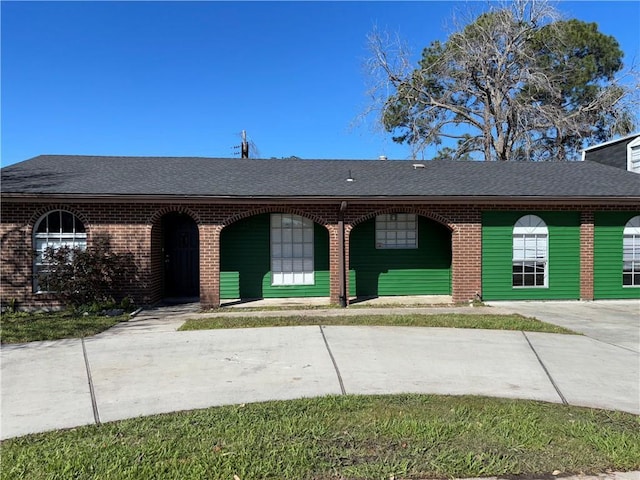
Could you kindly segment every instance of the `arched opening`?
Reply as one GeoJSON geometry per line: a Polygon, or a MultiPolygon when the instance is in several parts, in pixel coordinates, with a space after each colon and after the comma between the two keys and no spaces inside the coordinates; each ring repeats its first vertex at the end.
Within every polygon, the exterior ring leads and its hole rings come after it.
{"type": "Polygon", "coordinates": [[[197,223],[186,213],[173,212],[164,215],[160,222],[161,226],[163,274],[163,297],[168,298],[190,298],[199,297],[199,235],[197,223]]]}
{"type": "Polygon", "coordinates": [[[412,213],[398,212],[380,214],[355,226],[351,232],[349,242],[349,294],[358,298],[368,298],[382,296],[424,295],[451,295],[452,236],[448,227],[429,218],[412,213]]]}
{"type": "Polygon", "coordinates": [[[329,296],[329,235],[325,227],[303,216],[284,212],[275,212],[254,215],[239,220],[227,226],[221,231],[220,242],[220,297],[227,300],[234,299],[246,300],[267,298],[320,297],[329,296]]]}

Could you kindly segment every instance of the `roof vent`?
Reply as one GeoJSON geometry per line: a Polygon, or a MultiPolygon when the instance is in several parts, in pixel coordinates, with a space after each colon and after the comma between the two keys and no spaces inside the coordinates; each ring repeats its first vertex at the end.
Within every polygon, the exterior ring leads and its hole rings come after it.
{"type": "Polygon", "coordinates": [[[346,181],[349,182],[354,182],[355,180],[352,175],[351,170],[352,169],[349,169],[349,173],[347,178],[346,181]]]}
{"type": "Polygon", "coordinates": [[[414,169],[414,170],[421,169],[425,168],[425,165],[423,164],[414,164],[412,165],[414,169]]]}

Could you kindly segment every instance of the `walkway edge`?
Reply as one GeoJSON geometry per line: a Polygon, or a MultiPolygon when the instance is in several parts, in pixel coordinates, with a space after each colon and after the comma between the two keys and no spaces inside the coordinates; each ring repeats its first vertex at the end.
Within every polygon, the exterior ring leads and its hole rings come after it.
{"type": "Polygon", "coordinates": [[[81,337],[81,342],[85,365],[88,381],[90,395],[93,413],[95,423],[98,425],[101,425],[95,392],[89,361],[85,343],[84,337],[81,337]]]}
{"type": "Polygon", "coordinates": [[[327,339],[324,333],[324,326],[320,325],[319,328],[329,355],[333,364],[339,383],[342,395],[346,395],[346,392],[341,374],[334,356],[332,352],[327,339]]]}
{"type": "Polygon", "coordinates": [[[522,333],[541,366],[557,393],[561,400],[564,405],[570,405],[566,399],[562,393],[539,355],[533,346],[531,342],[523,330],[522,333]]]}

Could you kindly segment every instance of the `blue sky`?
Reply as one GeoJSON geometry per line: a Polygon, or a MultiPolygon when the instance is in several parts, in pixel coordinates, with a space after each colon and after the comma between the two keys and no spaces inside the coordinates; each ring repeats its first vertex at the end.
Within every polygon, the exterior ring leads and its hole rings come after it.
{"type": "MultiPolygon", "coordinates": [[[[417,59],[422,48],[435,39],[446,40],[451,14],[459,8],[482,8],[486,3],[436,2],[127,2],[33,2],[1,1],[1,150],[3,166],[43,154],[187,156],[233,157],[243,128],[264,158],[294,156],[308,158],[374,159],[383,154],[392,159],[409,158],[409,148],[393,143],[389,135],[373,131],[370,124],[352,125],[368,103],[364,63],[367,57],[366,35],[377,25],[380,29],[396,32],[412,47],[417,59]]],[[[561,2],[556,5],[567,16],[598,23],[601,31],[617,38],[625,52],[625,63],[640,63],[640,2],[595,1],[591,2],[561,2]]]]}

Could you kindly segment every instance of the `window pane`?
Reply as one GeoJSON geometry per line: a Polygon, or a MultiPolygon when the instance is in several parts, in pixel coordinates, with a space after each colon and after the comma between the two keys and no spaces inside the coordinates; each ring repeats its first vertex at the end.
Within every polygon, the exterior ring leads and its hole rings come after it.
{"type": "Polygon", "coordinates": [[[61,212],[62,226],[62,232],[65,233],[74,233],[74,223],[72,214],[68,212],[61,212]]]}
{"type": "Polygon", "coordinates": [[[47,223],[48,216],[43,218],[42,219],[38,225],[36,232],[39,233],[46,233],[48,229],[47,228],[47,223]]]}
{"type": "Polygon", "coordinates": [[[304,231],[304,241],[305,243],[309,243],[313,242],[314,236],[314,228],[312,224],[309,228],[305,228],[304,231]]]}
{"type": "Polygon", "coordinates": [[[521,235],[514,235],[513,240],[513,258],[516,259],[523,259],[524,257],[524,237],[521,235]]]}
{"type": "Polygon", "coordinates": [[[48,232],[51,233],[59,233],[61,228],[60,221],[60,211],[55,211],[57,212],[53,212],[48,215],[48,232]]]}
{"type": "Polygon", "coordinates": [[[312,259],[314,255],[314,248],[313,244],[306,243],[303,247],[304,255],[302,255],[306,258],[310,258],[312,259]]]}
{"type": "Polygon", "coordinates": [[[623,273],[623,285],[626,286],[632,286],[633,275],[625,273],[624,275],[623,273]]]}
{"type": "Polygon", "coordinates": [[[83,223],[76,217],[74,217],[75,221],[75,232],[78,233],[85,233],[85,228],[83,223]]]}
{"type": "Polygon", "coordinates": [[[282,260],[282,272],[292,272],[293,263],[291,259],[286,259],[282,260]]]}

